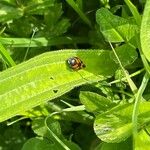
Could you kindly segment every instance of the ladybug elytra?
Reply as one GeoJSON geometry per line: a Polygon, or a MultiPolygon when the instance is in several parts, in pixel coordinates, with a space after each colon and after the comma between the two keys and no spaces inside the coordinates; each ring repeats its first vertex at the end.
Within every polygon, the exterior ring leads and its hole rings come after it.
{"type": "Polygon", "coordinates": [[[72,68],[74,70],[79,70],[83,68],[85,68],[85,64],[82,62],[80,58],[76,57],[72,57],[68,59],[67,62],[70,68],[72,68]]]}

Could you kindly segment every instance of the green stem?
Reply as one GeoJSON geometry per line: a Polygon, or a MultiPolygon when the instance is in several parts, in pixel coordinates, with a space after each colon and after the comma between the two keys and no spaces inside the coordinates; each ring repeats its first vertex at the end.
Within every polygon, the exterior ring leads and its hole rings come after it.
{"type": "Polygon", "coordinates": [[[124,94],[130,97],[131,98],[135,97],[133,95],[122,90],[115,90],[113,89],[114,92],[116,92],[124,94]]]}
{"type": "MultiPolygon", "coordinates": [[[[52,116],[53,114],[47,117],[46,117],[46,119],[45,119],[45,125],[51,134],[55,139],[62,146],[62,148],[64,148],[65,150],[72,150],[66,144],[62,142],[62,140],[59,139],[56,134],[48,127],[48,125],[47,125],[47,119],[52,116]]],[[[54,113],[55,114],[55,113],[54,113]]]]}
{"type": "Polygon", "coordinates": [[[30,40],[29,46],[27,48],[23,61],[25,61],[27,57],[27,55],[29,51],[31,43],[32,40],[34,36],[37,31],[37,28],[36,28],[32,30],[34,31],[33,32],[30,40]]]}
{"type": "Polygon", "coordinates": [[[138,26],[139,25],[140,27],[141,23],[141,16],[138,11],[137,9],[130,0],[125,0],[125,2],[130,10],[132,14],[133,15],[135,20],[138,26]]]}
{"type": "Polygon", "coordinates": [[[92,28],[92,23],[91,22],[87,17],[82,11],[79,7],[74,1],[75,0],[66,0],[66,1],[78,14],[83,21],[91,28],[92,28]]]}
{"type": "Polygon", "coordinates": [[[138,114],[140,102],[142,98],[142,95],[146,87],[149,80],[149,75],[150,74],[146,73],[145,74],[142,81],[141,85],[138,91],[135,96],[136,98],[135,97],[135,102],[132,115],[132,119],[133,131],[133,141],[135,141],[137,134],[138,124],[138,120],[137,122],[138,118],[138,114]]]}
{"type": "Polygon", "coordinates": [[[110,45],[117,60],[120,66],[123,71],[124,74],[131,89],[134,94],[136,94],[137,91],[137,87],[136,86],[130,77],[125,70],[116,52],[111,43],[109,42],[110,45]]]}
{"type": "MultiPolygon", "coordinates": [[[[129,75],[129,77],[133,77],[142,73],[145,69],[141,69],[137,71],[132,74],[129,75]]],[[[116,83],[118,83],[122,81],[126,81],[126,77],[123,77],[123,78],[115,80],[109,83],[110,85],[116,83]]]]}

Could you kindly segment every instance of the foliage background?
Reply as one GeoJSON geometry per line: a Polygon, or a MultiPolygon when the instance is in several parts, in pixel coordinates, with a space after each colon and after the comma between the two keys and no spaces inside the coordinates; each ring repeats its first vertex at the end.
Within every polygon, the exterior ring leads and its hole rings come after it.
{"type": "Polygon", "coordinates": [[[147,8],[145,5],[146,1],[128,0],[123,1],[119,0],[108,1],[110,0],[10,0],[1,0],[0,5],[0,31],[1,35],[0,40],[0,70],[2,71],[0,77],[1,92],[0,103],[1,120],[0,127],[0,149],[4,150],[49,149],[68,149],[96,150],[137,149],[146,149],[150,146],[149,129],[149,111],[150,113],[149,100],[150,96],[149,91],[149,64],[148,41],[148,37],[149,26],[148,22],[150,17],[148,13],[149,3],[147,0],[147,8]],[[52,96],[45,100],[43,95],[38,102],[38,89],[35,93],[35,98],[32,103],[28,102],[19,104],[23,98],[32,96],[33,87],[28,86],[28,80],[37,81],[36,77],[43,78],[46,84],[42,83],[42,90],[50,87],[48,92],[52,96]],[[66,59],[76,55],[80,57],[86,65],[86,68],[77,72],[67,68],[66,59]],[[51,80],[56,79],[54,86],[58,84],[58,88],[51,89],[52,85],[47,76],[51,75],[51,80]],[[28,92],[22,93],[19,89],[21,83],[27,86],[28,92]],[[11,88],[20,91],[15,93],[9,94],[11,88]],[[52,71],[45,71],[47,63],[52,69],[52,71]],[[141,17],[145,8],[145,12],[141,26],[141,17]],[[119,59],[114,55],[113,46],[119,59]],[[43,65],[43,68],[38,70],[38,66],[43,65]],[[32,67],[37,69],[34,73],[32,67]],[[65,51],[59,51],[62,49],[68,49],[65,51]],[[14,66],[11,70],[7,68],[14,66]],[[18,75],[22,72],[22,77],[18,75]],[[137,104],[141,101],[140,106],[137,104]],[[112,43],[113,47],[108,43],[112,43]],[[51,60],[47,59],[51,56],[51,60]],[[27,70],[31,70],[26,74],[27,70]]]}

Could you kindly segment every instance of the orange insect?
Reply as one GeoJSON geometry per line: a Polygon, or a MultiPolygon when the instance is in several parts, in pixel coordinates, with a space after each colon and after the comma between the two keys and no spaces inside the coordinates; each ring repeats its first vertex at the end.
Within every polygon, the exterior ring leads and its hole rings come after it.
{"type": "Polygon", "coordinates": [[[80,58],[76,57],[72,57],[68,59],[67,62],[70,68],[72,68],[74,70],[79,70],[86,67],[84,63],[82,62],[80,58]]]}

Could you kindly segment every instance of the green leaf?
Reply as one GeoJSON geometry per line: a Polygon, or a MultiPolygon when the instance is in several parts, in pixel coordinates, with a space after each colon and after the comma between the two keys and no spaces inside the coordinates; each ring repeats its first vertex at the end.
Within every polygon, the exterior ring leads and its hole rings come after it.
{"type": "Polygon", "coordinates": [[[23,16],[23,11],[13,6],[9,5],[0,4],[0,9],[1,7],[0,12],[0,22],[5,22],[13,19],[17,19],[23,16]]]}
{"type": "Polygon", "coordinates": [[[77,37],[59,36],[61,37],[50,38],[42,37],[36,38],[32,38],[32,41],[31,38],[0,38],[0,42],[5,45],[11,45],[13,47],[29,47],[30,44],[30,47],[37,47],[48,46],[52,46],[66,44],[83,44],[87,43],[88,39],[87,37],[77,37]]]}
{"type": "Polygon", "coordinates": [[[119,150],[123,149],[128,150],[133,150],[132,147],[132,141],[130,137],[129,139],[128,139],[125,141],[118,143],[104,143],[104,142],[99,145],[95,150],[119,150]]]}
{"type": "Polygon", "coordinates": [[[140,149],[144,150],[148,150],[150,145],[150,138],[149,134],[148,134],[143,130],[141,130],[137,136],[135,140],[135,150],[142,150],[140,149]]]}
{"type": "Polygon", "coordinates": [[[141,16],[138,11],[136,7],[134,6],[130,0],[125,0],[125,2],[128,6],[133,15],[135,20],[138,26],[139,25],[140,27],[141,23],[141,16]]]}
{"type": "Polygon", "coordinates": [[[27,141],[24,145],[22,149],[23,150],[33,149],[40,150],[45,149],[43,150],[53,149],[58,150],[62,149],[71,150],[80,150],[80,149],[77,145],[70,141],[67,141],[62,135],[59,123],[55,120],[51,119],[53,118],[49,118],[45,120],[43,119],[36,119],[33,123],[33,129],[40,137],[32,138],[27,141]]]}
{"type": "Polygon", "coordinates": [[[5,3],[6,4],[7,3],[11,5],[16,5],[16,0],[1,0],[1,3],[5,3]]]}
{"type": "Polygon", "coordinates": [[[88,26],[92,28],[92,26],[91,22],[88,18],[84,13],[83,11],[82,13],[82,11],[78,5],[78,4],[73,1],[75,0],[66,0],[66,1],[78,14],[83,21],[88,25],[90,25],[88,26]]]}
{"type": "MultiPolygon", "coordinates": [[[[48,101],[60,96],[69,91],[75,87],[87,83],[92,83],[96,81],[104,80],[104,79],[113,75],[118,68],[118,64],[111,58],[112,53],[111,51],[97,50],[79,50],[81,51],[73,50],[60,50],[60,51],[45,53],[30,60],[21,64],[11,68],[5,71],[0,74],[0,106],[1,104],[0,112],[1,116],[0,117],[0,121],[3,121],[16,115],[28,110],[41,104],[48,101]],[[66,61],[69,57],[77,56],[85,63],[86,67],[78,71],[74,71],[70,69],[66,61]]],[[[127,65],[131,62],[136,59],[136,52],[131,56],[126,57],[127,65]]]]}
{"type": "MultiPolygon", "coordinates": [[[[121,61],[121,63],[124,67],[125,66],[127,65],[127,58],[130,56],[134,56],[135,52],[135,50],[132,46],[131,48],[131,45],[127,44],[124,44],[122,45],[118,47],[117,46],[115,50],[118,56],[121,61]]],[[[115,62],[118,63],[118,60],[117,60],[115,55],[114,54],[113,52],[111,58],[112,56],[112,60],[113,58],[115,62]]],[[[129,59],[128,65],[129,63],[130,64],[131,63],[129,59]]]]}
{"type": "Polygon", "coordinates": [[[54,6],[54,0],[42,0],[38,1],[30,1],[27,6],[26,8],[25,6],[24,12],[29,15],[29,14],[32,15],[30,14],[34,15],[32,14],[41,15],[45,12],[45,10],[51,9],[49,8],[52,6],[54,6]]]}
{"type": "Polygon", "coordinates": [[[113,15],[111,12],[104,8],[100,8],[96,13],[96,20],[99,25],[100,25],[100,29],[104,36],[107,41],[114,42],[123,42],[131,40],[138,32],[138,26],[132,20],[128,20],[120,17],[118,16],[113,15]]]}
{"type": "Polygon", "coordinates": [[[50,146],[52,150],[53,148],[53,146],[51,146],[49,141],[48,140],[44,140],[40,138],[36,137],[38,138],[32,138],[27,141],[23,146],[21,150],[28,150],[32,148],[32,150],[50,150],[50,146]]]}
{"type": "Polygon", "coordinates": [[[58,21],[63,13],[62,9],[62,5],[60,4],[56,4],[52,7],[51,8],[51,9],[46,11],[44,15],[44,20],[50,29],[51,28],[58,22],[58,21]]]}
{"type": "MultiPolygon", "coordinates": [[[[129,137],[132,133],[132,116],[133,104],[121,104],[104,113],[97,116],[95,121],[94,126],[95,132],[99,138],[105,142],[111,143],[120,142],[124,140],[129,137]]],[[[139,108],[139,114],[138,119],[139,117],[138,124],[139,122],[138,129],[139,129],[150,120],[150,115],[149,117],[150,109],[150,102],[142,102],[139,108]]]]}
{"type": "MultiPolygon", "coordinates": [[[[30,37],[33,31],[33,25],[29,19],[29,17],[22,17],[20,18],[15,20],[11,23],[9,23],[9,32],[13,32],[11,33],[15,34],[16,37],[25,37],[23,38],[28,37],[30,37]]],[[[11,45],[14,45],[16,41],[17,40],[11,40],[11,45]]],[[[17,38],[20,39],[21,42],[21,38],[17,38]]],[[[30,40],[31,42],[31,37],[30,40]]],[[[28,45],[29,47],[29,42],[28,45]]],[[[25,45],[25,42],[24,43],[25,45]]]]}
{"type": "MultiPolygon", "coordinates": [[[[17,123],[14,125],[7,127],[9,126],[5,125],[5,123],[1,123],[0,126],[0,146],[1,150],[20,150],[23,144],[26,142],[27,138],[23,133],[21,129],[19,124],[17,123]]],[[[27,126],[25,126],[26,128],[27,130],[27,126]]]]}
{"type": "Polygon", "coordinates": [[[87,111],[92,112],[105,111],[112,106],[112,104],[111,100],[108,99],[103,96],[100,95],[92,92],[82,92],[84,91],[80,92],[80,101],[83,102],[81,103],[85,105],[87,111]]]}
{"type": "MultiPolygon", "coordinates": [[[[48,137],[49,137],[49,134],[46,127],[45,126],[44,121],[45,119],[41,117],[42,118],[33,119],[32,124],[32,130],[33,130],[35,134],[38,134],[36,135],[43,137],[41,136],[45,137],[43,136],[48,137]]],[[[59,128],[60,130],[60,127],[59,128]]]]}
{"type": "Polygon", "coordinates": [[[14,66],[16,65],[14,61],[11,57],[9,53],[8,51],[7,53],[7,51],[1,43],[0,44],[0,53],[2,56],[2,57],[8,65],[9,67],[14,66]]]}
{"type": "Polygon", "coordinates": [[[150,33],[150,22],[149,24],[150,20],[150,8],[149,10],[150,6],[150,1],[148,0],[146,2],[146,3],[142,19],[142,21],[140,35],[141,44],[142,50],[146,58],[150,61],[150,35],[149,37],[150,33]]]}
{"type": "Polygon", "coordinates": [[[69,20],[60,16],[63,14],[62,5],[60,4],[55,4],[52,8],[45,12],[44,18],[44,22],[45,21],[47,26],[45,28],[43,31],[43,33],[44,31],[43,36],[51,37],[58,36],[66,32],[68,28],[70,25],[69,20]]]}
{"type": "Polygon", "coordinates": [[[97,139],[97,137],[93,131],[93,127],[91,125],[79,124],[75,129],[73,126],[73,130],[74,134],[73,138],[76,142],[76,144],[77,142],[79,146],[80,144],[81,149],[84,150],[89,150],[90,147],[91,150],[95,150],[95,146],[101,141],[97,139]],[[96,144],[92,144],[94,143],[96,142],[96,144]]]}

